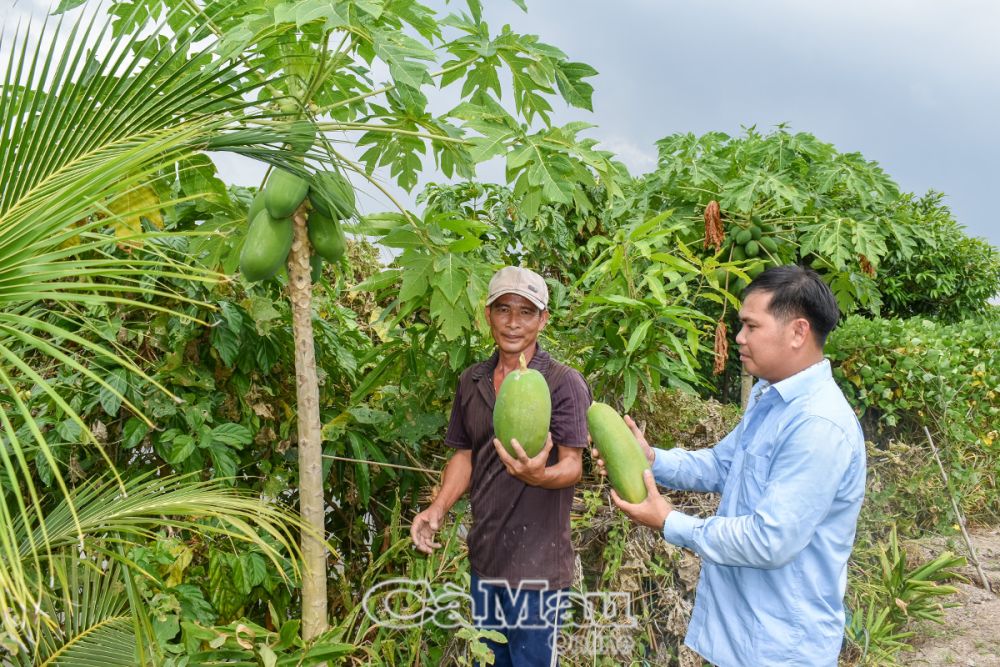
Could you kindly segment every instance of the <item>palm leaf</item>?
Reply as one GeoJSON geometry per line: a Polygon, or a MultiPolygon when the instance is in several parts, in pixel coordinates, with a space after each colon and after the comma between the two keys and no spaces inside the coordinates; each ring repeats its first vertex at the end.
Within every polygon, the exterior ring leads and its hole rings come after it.
{"type": "Polygon", "coordinates": [[[57,568],[60,573],[59,581],[63,583],[58,595],[46,600],[46,611],[49,617],[59,621],[57,626],[40,625],[35,654],[21,654],[22,664],[28,664],[28,658],[36,665],[85,665],[113,667],[134,665],[137,661],[134,651],[128,650],[135,645],[135,633],[122,578],[123,570],[114,560],[104,569],[96,562],[62,553],[57,560],[57,568]]]}
{"type": "MultiPolygon", "coordinates": [[[[47,549],[46,566],[27,571],[27,577],[52,576],[51,582],[44,586],[37,614],[22,615],[22,634],[29,639],[21,656],[25,664],[136,665],[136,657],[130,652],[137,636],[149,636],[135,619],[126,592],[134,577],[151,576],[135,568],[126,555],[131,546],[145,544],[164,527],[253,544],[274,563],[276,572],[285,572],[285,556],[298,554],[293,530],[300,527],[299,519],[280,507],[263,504],[249,492],[232,489],[217,481],[197,481],[175,477],[160,479],[148,475],[123,481],[124,488],[114,479],[88,482],[74,489],[69,498],[62,499],[43,519],[31,522],[14,521],[12,527],[22,558],[38,552],[37,544],[44,542],[47,549]]],[[[290,561],[292,571],[297,573],[296,561],[290,561]]]]}

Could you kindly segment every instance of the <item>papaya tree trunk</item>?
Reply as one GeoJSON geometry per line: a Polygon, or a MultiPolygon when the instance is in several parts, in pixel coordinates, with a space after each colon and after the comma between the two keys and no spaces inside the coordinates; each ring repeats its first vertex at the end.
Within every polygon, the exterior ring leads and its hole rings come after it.
{"type": "Polygon", "coordinates": [[[325,536],[324,502],[321,449],[321,429],[317,372],[312,324],[310,246],[307,234],[305,206],[301,206],[293,216],[294,234],[292,247],[288,257],[289,295],[291,301],[295,354],[299,472],[299,493],[300,515],[305,525],[311,528],[314,534],[303,533],[301,539],[303,558],[302,606],[302,633],[305,640],[313,639],[327,629],[326,549],[320,537],[325,536]]]}
{"type": "Polygon", "coordinates": [[[749,401],[754,382],[753,376],[748,373],[744,366],[741,370],[741,408],[745,410],[749,401]]]}

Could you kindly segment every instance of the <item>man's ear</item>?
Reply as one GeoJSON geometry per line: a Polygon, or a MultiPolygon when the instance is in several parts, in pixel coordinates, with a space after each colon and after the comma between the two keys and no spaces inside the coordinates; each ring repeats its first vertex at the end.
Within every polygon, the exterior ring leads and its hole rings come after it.
{"type": "Polygon", "coordinates": [[[549,311],[546,309],[541,312],[541,325],[539,329],[543,329],[546,325],[549,319],[549,311]]]}
{"type": "Polygon", "coordinates": [[[792,343],[794,348],[800,348],[809,343],[812,339],[811,325],[806,318],[796,318],[791,322],[793,336],[792,343]]]}

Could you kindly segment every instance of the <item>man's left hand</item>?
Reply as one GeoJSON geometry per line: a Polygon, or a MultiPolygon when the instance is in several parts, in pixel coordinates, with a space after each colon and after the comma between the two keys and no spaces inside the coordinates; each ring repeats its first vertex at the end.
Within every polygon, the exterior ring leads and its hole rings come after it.
{"type": "Polygon", "coordinates": [[[658,491],[652,471],[647,469],[643,474],[643,478],[647,491],[647,496],[641,503],[630,503],[624,500],[613,490],[611,492],[612,501],[631,519],[636,523],[660,531],[668,514],[673,510],[672,504],[663,497],[658,491]]]}
{"type": "Polygon", "coordinates": [[[552,434],[548,433],[543,449],[536,456],[529,458],[520,443],[514,438],[510,441],[517,458],[510,455],[499,439],[494,438],[493,443],[498,455],[508,472],[508,473],[529,485],[538,486],[543,482],[546,476],[546,463],[553,447],[552,434]]]}

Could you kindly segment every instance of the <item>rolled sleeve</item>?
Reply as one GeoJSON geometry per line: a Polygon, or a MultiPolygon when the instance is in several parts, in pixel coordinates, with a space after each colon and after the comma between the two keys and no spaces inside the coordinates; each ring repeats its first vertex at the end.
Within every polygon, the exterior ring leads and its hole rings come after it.
{"type": "Polygon", "coordinates": [[[445,444],[453,448],[460,449],[472,449],[472,443],[468,435],[465,427],[464,418],[465,411],[463,407],[464,397],[464,392],[463,388],[466,378],[464,374],[459,381],[452,407],[448,426],[445,437],[445,444]]]}
{"type": "Polygon", "coordinates": [[[706,520],[688,515],[673,509],[668,515],[663,525],[662,532],[664,539],[672,544],[689,549],[693,547],[695,531],[703,525],[706,520]]]}

